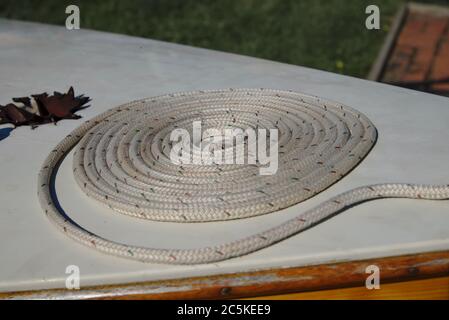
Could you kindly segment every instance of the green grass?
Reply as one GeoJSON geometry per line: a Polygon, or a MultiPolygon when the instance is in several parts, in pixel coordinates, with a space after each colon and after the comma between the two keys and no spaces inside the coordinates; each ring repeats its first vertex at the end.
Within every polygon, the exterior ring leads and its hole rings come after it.
{"type": "MultiPolygon", "coordinates": [[[[0,0],[0,17],[43,22],[63,25],[66,19],[65,8],[68,4],[78,4],[81,11],[81,27],[150,38],[258,57],[361,77],[366,76],[380,48],[394,16],[402,1],[394,0],[218,0],[80,0],[76,1],[52,0],[35,1],[31,0],[0,0]],[[365,28],[365,7],[370,4],[377,4],[381,10],[381,31],[370,31],[365,28]]],[[[448,4],[447,0],[433,0],[424,2],[436,2],[448,4]]]]}

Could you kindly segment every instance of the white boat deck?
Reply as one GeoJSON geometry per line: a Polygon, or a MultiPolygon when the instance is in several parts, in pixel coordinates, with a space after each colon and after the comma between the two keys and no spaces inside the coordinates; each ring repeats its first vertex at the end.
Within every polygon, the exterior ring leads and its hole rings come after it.
{"type": "Polygon", "coordinates": [[[238,272],[277,267],[288,267],[449,249],[449,201],[434,201],[395,199],[373,201],[352,208],[318,226],[271,247],[247,256],[210,265],[184,266],[146,264],[105,255],[74,242],[53,227],[41,210],[36,193],[37,174],[45,157],[60,140],[83,121],[116,105],[141,98],[173,92],[234,87],[263,87],[304,92],[340,102],[360,110],[372,120],[379,132],[378,142],[366,159],[345,178],[313,199],[276,213],[244,220],[199,224],[158,223],[125,217],[103,207],[78,189],[71,172],[71,154],[63,162],[56,180],[57,194],[62,207],[80,225],[106,238],[138,245],[185,248],[210,245],[235,239],[276,225],[336,194],[361,185],[388,182],[449,184],[449,99],[330,73],[253,58],[150,40],[85,30],[69,31],[61,27],[4,20],[0,20],[0,104],[6,104],[13,97],[54,90],[65,91],[73,84],[77,93],[84,93],[93,98],[92,107],[80,112],[84,119],[77,121],[65,120],[56,125],[45,125],[33,131],[27,127],[18,128],[0,143],[0,291],[9,291],[65,287],[67,265],[78,265],[81,272],[81,286],[179,278],[194,276],[238,272]]]}

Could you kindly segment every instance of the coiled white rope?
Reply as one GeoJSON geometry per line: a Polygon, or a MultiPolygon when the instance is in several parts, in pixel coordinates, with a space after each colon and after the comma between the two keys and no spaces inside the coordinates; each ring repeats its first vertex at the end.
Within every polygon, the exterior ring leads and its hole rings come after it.
{"type": "Polygon", "coordinates": [[[386,184],[366,186],[347,191],[280,225],[260,233],[217,246],[189,249],[149,248],[126,245],[102,238],[76,224],[60,210],[52,188],[54,176],[60,163],[71,149],[79,142],[73,161],[73,170],[76,180],[85,193],[121,213],[145,219],[182,222],[201,222],[245,218],[280,210],[310,198],[336,182],[358,164],[374,145],[377,131],[367,117],[351,108],[315,97],[292,92],[264,89],[230,89],[172,94],[138,101],[116,107],[86,122],[61,141],[45,161],[39,175],[38,190],[41,205],[49,219],[63,232],[76,241],[105,253],[146,262],[181,264],[209,263],[244,255],[274,244],[316,224],[350,206],[371,199],[390,197],[445,199],[449,198],[449,187],[402,184],[386,184]],[[279,132],[279,168],[275,175],[260,176],[257,165],[174,165],[170,159],[170,134],[174,128],[184,128],[191,132],[192,121],[201,120],[204,128],[277,128],[279,132]]]}

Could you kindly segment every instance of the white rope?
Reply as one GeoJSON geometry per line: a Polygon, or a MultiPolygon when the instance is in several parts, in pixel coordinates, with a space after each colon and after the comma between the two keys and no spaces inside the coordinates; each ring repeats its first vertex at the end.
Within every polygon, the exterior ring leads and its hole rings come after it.
{"type": "Polygon", "coordinates": [[[141,100],[114,108],[86,122],[61,141],[45,161],[39,175],[39,197],[41,205],[49,219],[62,231],[74,240],[105,253],[146,262],[181,264],[194,264],[215,262],[247,254],[274,244],[314,225],[350,206],[371,199],[390,197],[445,199],[449,198],[449,187],[402,184],[385,184],[360,187],[341,194],[278,226],[239,240],[215,246],[189,249],[149,248],[126,245],[102,238],[78,226],[59,209],[52,187],[57,168],[68,152],[79,142],[74,155],[73,170],[77,182],[85,193],[121,213],[145,219],[181,222],[202,222],[245,218],[268,213],[288,207],[310,198],[336,182],[357,165],[374,145],[377,132],[369,119],[352,108],[318,98],[293,92],[264,89],[230,89],[225,90],[182,93],[141,100]],[[257,165],[175,165],[170,160],[170,134],[174,128],[184,128],[191,132],[192,121],[201,120],[204,128],[277,128],[279,132],[279,168],[275,175],[260,176],[257,165]]]}

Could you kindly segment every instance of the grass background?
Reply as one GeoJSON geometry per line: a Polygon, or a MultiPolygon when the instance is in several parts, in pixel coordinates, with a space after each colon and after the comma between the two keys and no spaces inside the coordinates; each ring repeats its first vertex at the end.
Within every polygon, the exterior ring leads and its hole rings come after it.
{"type": "MultiPolygon", "coordinates": [[[[68,4],[76,4],[80,7],[81,17],[81,28],[86,28],[145,37],[252,56],[336,72],[365,78],[379,50],[388,31],[395,13],[404,2],[399,0],[194,0],[39,0],[0,0],[0,17],[64,25],[66,17],[65,9],[68,4]],[[379,5],[381,12],[381,30],[366,30],[365,25],[365,7],[370,4],[379,5]]],[[[420,0],[423,2],[449,5],[449,0],[420,0]]]]}

